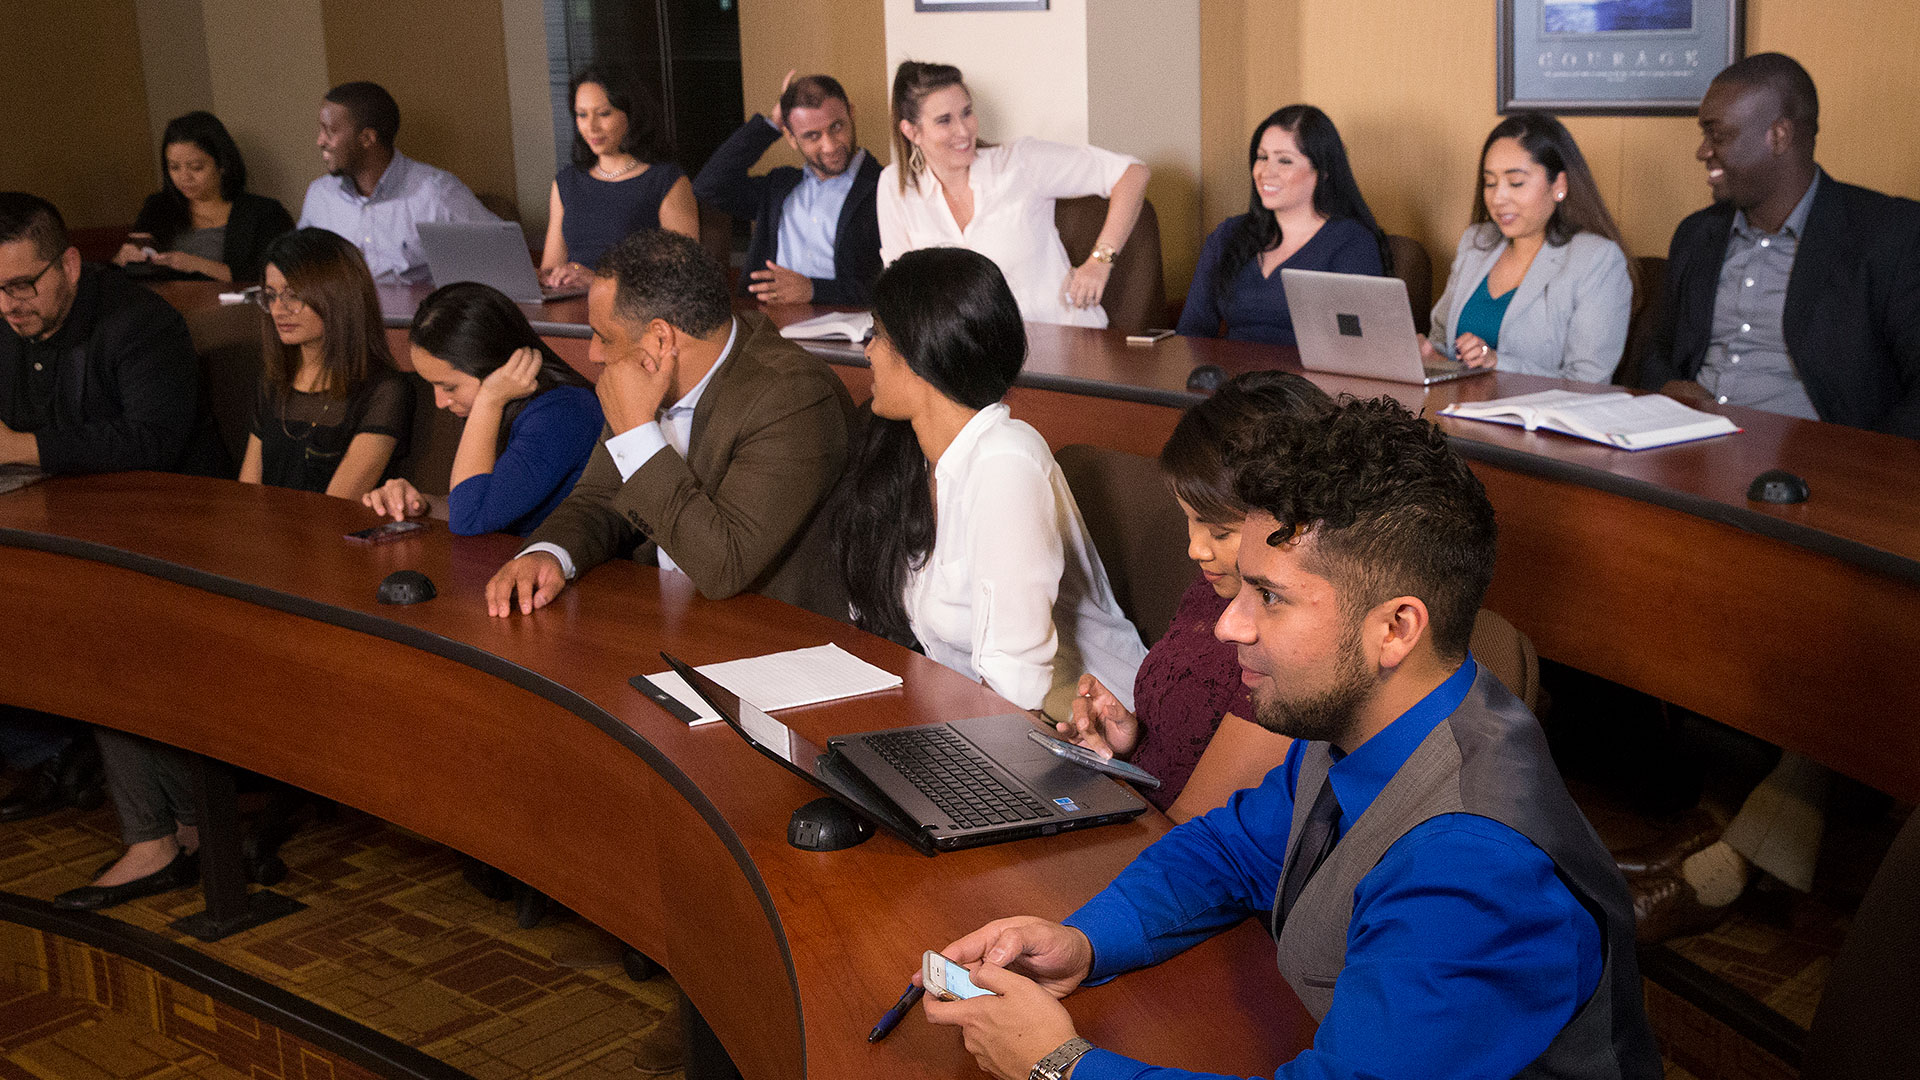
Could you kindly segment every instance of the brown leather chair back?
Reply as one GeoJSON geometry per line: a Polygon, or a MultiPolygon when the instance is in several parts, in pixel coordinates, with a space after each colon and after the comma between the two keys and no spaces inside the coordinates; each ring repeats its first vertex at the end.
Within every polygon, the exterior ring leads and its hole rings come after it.
{"type": "Polygon", "coordinates": [[[1177,609],[1181,595],[1196,577],[1196,570],[1186,555],[1186,521],[1154,460],[1130,453],[1087,445],[1064,446],[1055,457],[1074,495],[1121,608],[1148,644],[1158,640],[1165,632],[1177,609]]]}
{"type": "Polygon", "coordinates": [[[1803,1080],[1865,1080],[1920,1075],[1920,965],[1920,813],[1910,814],[1869,886],[1831,968],[1810,1027],[1800,1074],[1803,1080]]]}
{"type": "Polygon", "coordinates": [[[1644,256],[1633,259],[1634,291],[1627,340],[1622,360],[1611,379],[1615,385],[1636,386],[1648,352],[1652,348],[1654,335],[1665,312],[1665,283],[1667,259],[1655,256],[1644,256]]]}
{"type": "Polygon", "coordinates": [[[730,289],[737,288],[737,276],[739,272],[733,261],[735,219],[725,211],[699,203],[698,214],[699,239],[703,249],[727,271],[730,289]]]}
{"type": "Polygon", "coordinates": [[[392,474],[406,479],[422,492],[433,495],[448,494],[451,468],[464,426],[464,420],[435,406],[433,386],[411,371],[402,374],[413,386],[415,401],[408,453],[392,474]]]}
{"type": "MultiPolygon", "coordinates": [[[[1132,334],[1162,323],[1167,308],[1159,226],[1151,201],[1143,203],[1142,211],[1128,240],[1116,257],[1102,301],[1111,328],[1132,334]]],[[[1096,196],[1056,201],[1055,222],[1072,265],[1077,266],[1084,262],[1094,247],[1107,214],[1108,200],[1096,196]]]]}
{"type": "Polygon", "coordinates": [[[1476,661],[1499,680],[1537,716],[1541,710],[1543,696],[1540,683],[1538,656],[1530,639],[1498,613],[1482,608],[1477,613],[1468,646],[1476,661]]]}
{"type": "Polygon", "coordinates": [[[1430,316],[1433,303],[1433,275],[1430,257],[1422,244],[1413,237],[1388,233],[1387,240],[1392,262],[1391,273],[1406,283],[1416,331],[1424,335],[1430,328],[1430,316]]]}
{"type": "Polygon", "coordinates": [[[199,360],[209,407],[221,442],[236,470],[243,460],[259,389],[262,369],[262,317],[258,307],[250,304],[218,306],[188,313],[187,322],[199,360]]]}

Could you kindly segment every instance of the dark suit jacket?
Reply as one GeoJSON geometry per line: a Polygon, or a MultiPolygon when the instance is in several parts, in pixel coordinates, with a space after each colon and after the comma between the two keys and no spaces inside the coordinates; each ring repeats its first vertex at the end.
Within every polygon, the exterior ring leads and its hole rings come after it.
{"type": "MultiPolygon", "coordinates": [[[[1819,416],[1829,422],[1920,438],[1920,203],[1841,183],[1823,173],[1795,256],[1782,317],[1787,350],[1819,416]]],[[[1677,228],[1671,244],[1666,283],[1666,313],[1642,367],[1641,386],[1655,390],[1671,379],[1694,379],[1702,367],[1710,338],[1719,277],[1736,208],[1720,203],[1690,215],[1677,228]]]]}
{"type": "MultiPolygon", "coordinates": [[[[746,258],[747,272],[764,268],[767,261],[783,266],[777,252],[784,201],[804,177],[801,168],[781,166],[762,176],[749,176],[749,170],[781,134],[757,113],[713,153],[692,184],[698,201],[755,223],[746,258]]],[[[835,278],[814,278],[814,304],[863,306],[869,303],[871,288],[882,269],[876,205],[877,183],[881,167],[870,153],[863,159],[840,215],[835,236],[835,278]]],[[[743,294],[751,279],[743,275],[741,282],[743,294]]]]}
{"type": "Polygon", "coordinates": [[[113,266],[84,264],[72,308],[58,332],[44,344],[29,344],[10,330],[0,332],[0,423],[36,434],[42,469],[55,473],[155,470],[231,476],[206,406],[195,350],[184,317],[157,294],[136,284],[113,266]],[[31,429],[22,425],[28,409],[25,366],[33,362],[56,364],[49,422],[31,429]]]}
{"type": "Polygon", "coordinates": [[[653,562],[653,540],[663,545],[706,597],[719,599],[750,590],[845,621],[848,613],[845,591],[830,563],[825,516],[817,511],[845,468],[853,405],[844,384],[824,363],[781,335],[763,315],[743,314],[735,343],[695,408],[686,458],[666,447],[623,482],[603,437],[570,494],[528,539],[565,548],[579,573],[630,550],[637,561],[653,562]]]}
{"type": "MultiPolygon", "coordinates": [[[[234,283],[247,284],[260,282],[264,269],[264,252],[268,243],[294,228],[294,220],[278,201],[269,197],[243,192],[234,199],[224,237],[222,260],[231,269],[234,283]]],[[[148,196],[132,231],[154,233],[156,249],[167,250],[176,230],[165,226],[167,193],[163,191],[148,196]]],[[[169,275],[151,275],[199,278],[197,274],[175,274],[169,275]]]]}

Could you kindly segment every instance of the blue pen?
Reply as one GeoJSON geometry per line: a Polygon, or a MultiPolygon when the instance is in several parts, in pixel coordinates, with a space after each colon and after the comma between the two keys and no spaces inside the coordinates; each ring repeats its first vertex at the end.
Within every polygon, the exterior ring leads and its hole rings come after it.
{"type": "Polygon", "coordinates": [[[887,1011],[873,1028],[868,1037],[869,1043],[877,1042],[886,1037],[899,1023],[924,994],[924,988],[918,985],[911,985],[891,1008],[887,1011]]]}

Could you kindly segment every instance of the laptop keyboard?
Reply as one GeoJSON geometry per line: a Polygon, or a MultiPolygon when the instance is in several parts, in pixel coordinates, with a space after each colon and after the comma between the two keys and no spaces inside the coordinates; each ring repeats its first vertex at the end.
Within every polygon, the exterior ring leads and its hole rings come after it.
{"type": "Polygon", "coordinates": [[[865,736],[863,741],[928,798],[959,827],[976,827],[1042,819],[1051,816],[1032,795],[1006,787],[990,772],[988,760],[952,731],[939,727],[925,727],[865,736]]]}

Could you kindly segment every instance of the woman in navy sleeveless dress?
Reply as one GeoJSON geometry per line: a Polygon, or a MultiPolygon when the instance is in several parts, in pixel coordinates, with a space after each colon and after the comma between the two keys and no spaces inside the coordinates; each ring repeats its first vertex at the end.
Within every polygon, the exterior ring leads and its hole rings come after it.
{"type": "Polygon", "coordinates": [[[698,212],[689,179],[658,142],[658,109],[643,89],[610,70],[589,66],[574,77],[571,89],[576,128],[572,148],[573,164],[559,173],[551,190],[549,223],[541,265],[542,283],[550,287],[585,287],[601,254],[626,236],[641,229],[664,228],[698,239],[698,212]]]}

